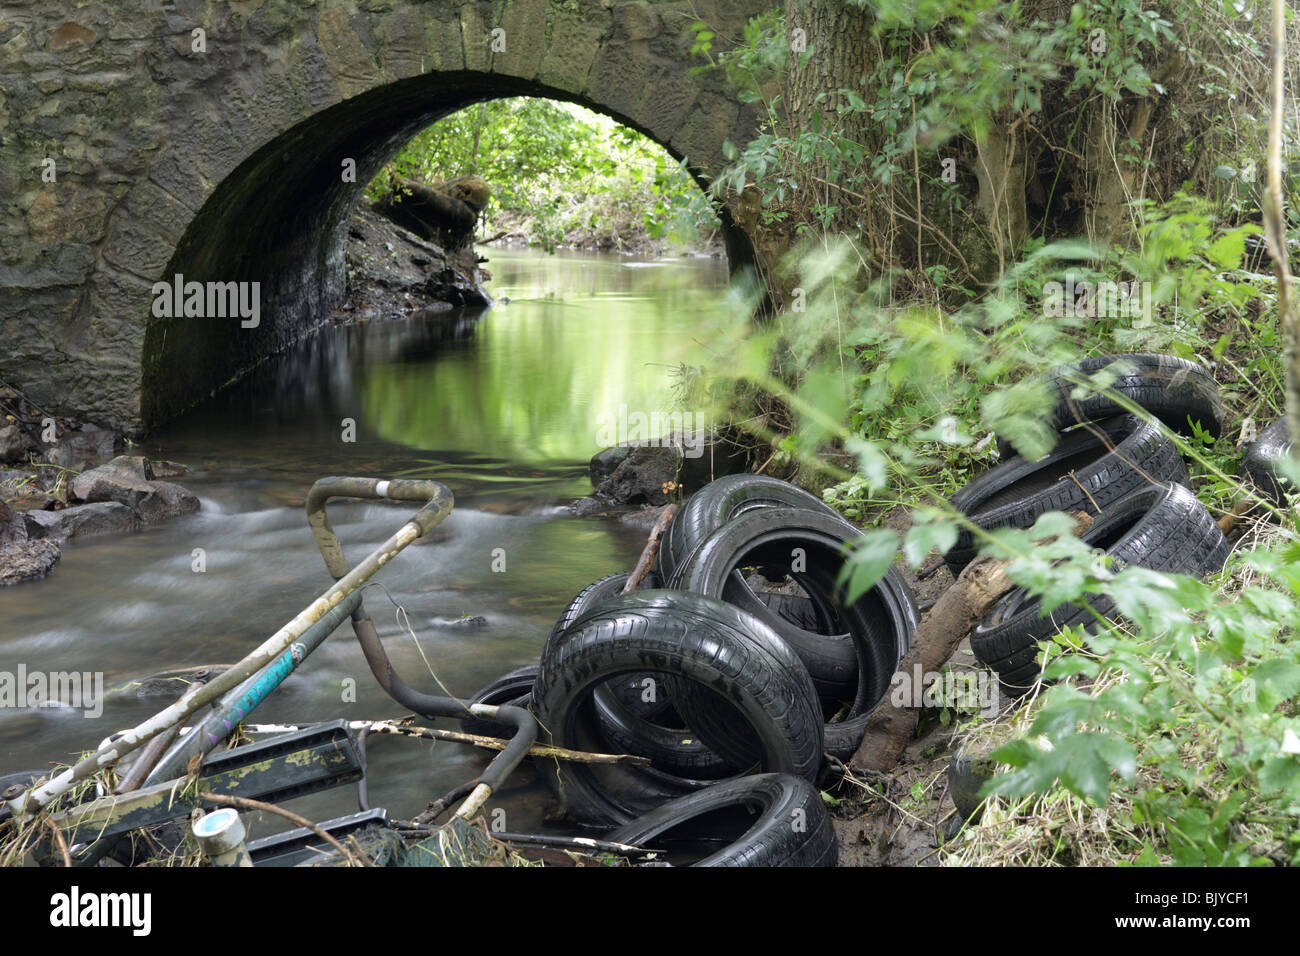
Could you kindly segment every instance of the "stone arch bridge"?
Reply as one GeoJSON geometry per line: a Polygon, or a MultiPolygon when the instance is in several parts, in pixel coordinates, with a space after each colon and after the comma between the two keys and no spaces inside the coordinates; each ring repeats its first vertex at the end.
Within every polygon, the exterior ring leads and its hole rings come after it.
{"type": "MultiPolygon", "coordinates": [[[[0,376],[50,409],[138,433],[177,413],[314,328],[343,295],[346,224],[366,182],[422,127],[469,104],[502,96],[537,95],[572,101],[609,115],[664,145],[706,185],[723,165],[722,144],[752,137],[756,120],[716,71],[696,72],[691,23],[703,18],[722,40],[740,37],[746,20],[770,5],[770,0],[227,0],[41,0],[0,4],[0,376]],[[178,274],[187,281],[260,283],[261,319],[155,317],[153,286],[178,274]],[[344,182],[344,160],[356,162],[355,182],[344,182]]],[[[744,236],[723,216],[733,269],[753,255],[744,236]]]]}

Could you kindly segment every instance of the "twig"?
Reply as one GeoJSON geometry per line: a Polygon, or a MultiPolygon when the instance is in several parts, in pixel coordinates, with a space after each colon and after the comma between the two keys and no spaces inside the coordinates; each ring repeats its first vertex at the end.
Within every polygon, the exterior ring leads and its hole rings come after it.
{"type": "Polygon", "coordinates": [[[521,233],[515,232],[508,230],[502,230],[490,238],[475,241],[475,245],[484,244],[489,244],[503,238],[523,237],[521,233]]]}
{"type": "Polygon", "coordinates": [[[916,576],[918,580],[925,580],[932,576],[941,568],[946,564],[941,555],[927,565],[917,571],[916,576]]]}
{"type": "Polygon", "coordinates": [[[68,845],[60,827],[53,819],[47,816],[44,823],[51,829],[53,836],[62,856],[66,868],[72,868],[72,862],[68,845]]]}
{"type": "Polygon", "coordinates": [[[351,864],[359,866],[375,866],[364,854],[358,855],[348,849],[334,837],[311,821],[297,814],[272,804],[248,798],[217,794],[210,792],[204,792],[198,795],[202,801],[231,806],[241,809],[263,811],[284,817],[299,826],[307,828],[339,851],[351,864]]]}
{"type": "MultiPolygon", "coordinates": [[[[505,739],[442,729],[403,726],[386,721],[376,721],[369,726],[369,732],[396,735],[463,743],[494,750],[503,750],[509,741],[505,739]]],[[[528,751],[528,755],[595,764],[626,764],[638,766],[650,766],[650,759],[642,756],[622,754],[608,754],[585,752],[551,745],[535,744],[528,751]]]]}
{"type": "Polygon", "coordinates": [[[755,470],[754,474],[762,474],[768,465],[773,461],[779,450],[774,450],[763,463],[755,470]]]}
{"type": "Polygon", "coordinates": [[[1102,510],[1093,496],[1086,487],[1081,484],[1077,478],[1075,470],[1071,469],[1067,475],[1085,495],[1099,515],[1102,510]]]}

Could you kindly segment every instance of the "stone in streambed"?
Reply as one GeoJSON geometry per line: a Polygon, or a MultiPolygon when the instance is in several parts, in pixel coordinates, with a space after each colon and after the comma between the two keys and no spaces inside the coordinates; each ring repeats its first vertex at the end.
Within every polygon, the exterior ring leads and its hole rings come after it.
{"type": "Polygon", "coordinates": [[[115,501],[134,509],[154,491],[152,484],[154,475],[147,459],[137,456],[118,456],[107,463],[82,473],[73,480],[70,490],[72,498],[85,502],[115,501]]]}
{"type": "Polygon", "coordinates": [[[199,498],[183,487],[174,483],[156,480],[152,485],[152,493],[144,498],[137,507],[137,511],[145,521],[152,522],[195,512],[200,509],[199,498]]]}
{"type": "Polygon", "coordinates": [[[60,557],[60,550],[54,542],[46,540],[20,541],[15,540],[0,546],[0,587],[8,586],[41,579],[47,576],[60,557]]]}
{"type": "Polygon", "coordinates": [[[34,450],[39,446],[14,422],[0,422],[0,462],[11,463],[25,460],[30,451],[34,450]]]}
{"type": "Polygon", "coordinates": [[[57,511],[32,511],[25,514],[28,537],[34,539],[46,539],[60,543],[72,538],[84,537],[112,533],[123,533],[137,530],[140,526],[140,518],[132,509],[118,502],[108,501],[83,504],[57,511]]]}
{"type": "Polygon", "coordinates": [[[183,694],[190,684],[196,681],[211,681],[228,669],[229,665],[204,665],[176,669],[162,672],[130,682],[117,690],[118,693],[139,698],[178,698],[183,694]]]}
{"type": "MultiPolygon", "coordinates": [[[[152,522],[198,511],[200,506],[198,498],[182,486],[170,482],[156,480],[157,475],[151,462],[141,456],[118,456],[106,464],[90,470],[73,480],[71,490],[73,499],[85,502],[100,502],[113,501],[125,505],[137,513],[145,521],[152,522]]],[[[177,466],[171,462],[160,463],[168,474],[174,473],[177,466]]]]}

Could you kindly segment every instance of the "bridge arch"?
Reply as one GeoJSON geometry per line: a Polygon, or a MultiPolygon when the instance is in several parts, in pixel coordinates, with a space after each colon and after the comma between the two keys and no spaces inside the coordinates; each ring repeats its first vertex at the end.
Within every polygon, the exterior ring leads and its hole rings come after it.
{"type": "MultiPolygon", "coordinates": [[[[343,298],[346,224],[368,180],[421,128],[469,104],[499,97],[526,95],[568,100],[610,116],[665,146],[706,185],[723,165],[722,143],[747,141],[756,120],[716,71],[698,73],[691,24],[700,18],[737,37],[762,0],[703,0],[649,3],[642,0],[495,0],[431,3],[414,0],[327,0],[310,6],[287,0],[233,0],[224,6],[183,0],[161,10],[147,0],[131,0],[111,7],[56,0],[24,25],[30,61],[0,102],[17,134],[0,143],[4,164],[31,171],[2,216],[16,215],[28,234],[0,254],[0,325],[9,340],[0,373],[50,407],[136,432],[167,419],[308,332],[343,298]],[[259,282],[262,307],[258,327],[244,328],[238,317],[185,319],[153,315],[153,286],[178,274],[190,282],[259,282]],[[40,162],[52,148],[67,160],[56,183],[38,182],[40,162]],[[53,68],[68,76],[54,112],[39,80],[53,68]],[[51,144],[49,116],[56,116],[66,135],[51,144]],[[356,162],[355,182],[342,176],[344,160],[356,162]]],[[[752,259],[747,241],[724,212],[724,232],[734,269],[752,259]]]]}

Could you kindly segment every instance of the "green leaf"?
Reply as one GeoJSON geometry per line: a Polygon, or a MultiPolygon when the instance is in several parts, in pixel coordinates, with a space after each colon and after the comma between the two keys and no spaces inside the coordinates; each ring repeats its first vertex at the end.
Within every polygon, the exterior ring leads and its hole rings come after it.
{"type": "Polygon", "coordinates": [[[1237,229],[1219,237],[1210,244],[1206,252],[1207,257],[1216,265],[1223,269],[1235,269],[1241,265],[1245,250],[1245,234],[1237,229]]]}
{"type": "Polygon", "coordinates": [[[887,529],[875,529],[865,533],[854,547],[841,571],[838,583],[842,586],[847,578],[847,588],[846,601],[851,605],[880,581],[894,561],[898,546],[898,537],[895,531],[887,529]]]}
{"type": "Polygon", "coordinates": [[[955,522],[940,521],[915,525],[907,532],[903,546],[903,557],[912,567],[920,567],[933,549],[942,554],[946,553],[956,542],[958,535],[958,528],[955,522]]]}

